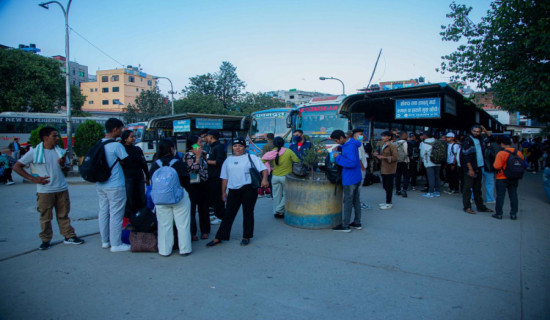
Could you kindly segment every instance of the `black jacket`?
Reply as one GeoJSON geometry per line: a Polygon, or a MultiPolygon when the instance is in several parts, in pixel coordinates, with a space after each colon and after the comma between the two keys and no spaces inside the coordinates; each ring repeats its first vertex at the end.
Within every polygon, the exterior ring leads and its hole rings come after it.
{"type": "MultiPolygon", "coordinates": [[[[190,177],[185,165],[182,161],[178,160],[172,167],[175,169],[178,174],[181,186],[188,192],[190,184],[190,177]]],[[[168,166],[170,162],[175,157],[169,156],[165,156],[158,159],[164,166],[168,166]]],[[[154,173],[159,167],[155,160],[151,167],[151,177],[154,173]]]]}
{"type": "Polygon", "coordinates": [[[468,170],[467,163],[471,163],[473,170],[478,169],[477,159],[479,157],[483,158],[485,146],[484,148],[483,137],[480,136],[479,140],[481,147],[481,154],[477,154],[474,141],[473,142],[474,136],[469,135],[462,141],[460,155],[460,162],[461,166],[464,170],[468,170]]]}
{"type": "Polygon", "coordinates": [[[218,141],[217,141],[210,145],[210,149],[208,153],[208,160],[215,160],[217,165],[208,165],[208,175],[209,179],[212,178],[219,178],[221,173],[221,169],[224,162],[227,156],[225,146],[218,141]]]}
{"type": "Polygon", "coordinates": [[[142,150],[138,147],[131,145],[124,145],[125,149],[128,155],[124,162],[122,166],[124,172],[125,178],[131,178],[136,179],[143,178],[143,174],[148,180],[150,177],[148,168],[147,163],[142,150]]]}

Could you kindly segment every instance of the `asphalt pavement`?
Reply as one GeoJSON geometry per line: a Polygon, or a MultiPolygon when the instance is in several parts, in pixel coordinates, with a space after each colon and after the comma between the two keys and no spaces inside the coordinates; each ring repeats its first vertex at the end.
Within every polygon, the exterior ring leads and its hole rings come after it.
{"type": "Polygon", "coordinates": [[[513,222],[506,214],[510,208],[506,203],[504,220],[496,220],[486,213],[471,215],[463,213],[460,196],[443,194],[440,198],[426,199],[417,191],[409,191],[409,198],[394,197],[394,209],[383,211],[376,207],[385,199],[381,184],[361,188],[361,199],[376,208],[363,211],[363,230],[341,233],[328,230],[307,230],[290,227],[272,216],[271,199],[259,198],[255,212],[255,236],[248,247],[239,246],[242,229],[242,214],[237,215],[230,240],[212,248],[205,248],[206,241],[193,242],[193,253],[185,258],[175,253],[167,258],[154,253],[113,253],[101,248],[97,219],[97,198],[94,185],[70,177],[71,219],[78,235],[87,241],[82,245],[64,245],[54,221],[54,246],[48,251],[38,251],[40,230],[34,185],[25,183],[15,174],[16,185],[0,185],[2,223],[0,227],[0,319],[481,319],[550,319],[550,205],[543,192],[541,175],[527,173],[519,187],[520,205],[519,220],[513,222]]]}

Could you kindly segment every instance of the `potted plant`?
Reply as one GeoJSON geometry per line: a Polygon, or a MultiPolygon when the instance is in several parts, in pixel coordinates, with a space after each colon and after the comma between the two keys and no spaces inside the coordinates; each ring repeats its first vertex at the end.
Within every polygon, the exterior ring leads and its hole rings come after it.
{"type": "Polygon", "coordinates": [[[74,152],[78,156],[79,160],[79,166],[82,162],[83,158],[91,147],[97,143],[105,134],[105,130],[103,126],[95,121],[91,120],[86,120],[83,124],[79,125],[76,131],[75,135],[75,139],[74,152]]]}

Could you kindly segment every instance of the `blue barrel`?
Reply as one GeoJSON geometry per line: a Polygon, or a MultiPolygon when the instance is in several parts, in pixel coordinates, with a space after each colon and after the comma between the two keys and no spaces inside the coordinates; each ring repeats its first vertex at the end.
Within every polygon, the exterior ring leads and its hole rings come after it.
{"type": "Polygon", "coordinates": [[[286,224],[295,227],[309,229],[318,229],[331,228],[341,224],[342,210],[342,195],[343,191],[341,185],[336,186],[323,177],[318,180],[306,178],[306,179],[294,177],[290,174],[286,176],[286,187],[285,216],[284,220],[286,224]]]}

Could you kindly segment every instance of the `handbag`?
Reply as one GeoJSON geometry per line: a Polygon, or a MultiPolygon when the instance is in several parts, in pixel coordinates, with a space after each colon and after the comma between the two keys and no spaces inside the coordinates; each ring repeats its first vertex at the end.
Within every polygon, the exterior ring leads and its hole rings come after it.
{"type": "Polygon", "coordinates": [[[303,163],[299,162],[297,163],[293,163],[292,168],[292,172],[295,176],[300,177],[306,177],[307,175],[307,169],[305,165],[303,163]]]}
{"type": "Polygon", "coordinates": [[[260,173],[255,166],[250,156],[250,154],[248,154],[248,156],[251,166],[249,170],[250,175],[251,179],[251,186],[254,188],[260,188],[261,186],[262,177],[260,173]]]}
{"type": "Polygon", "coordinates": [[[158,252],[157,237],[154,233],[150,233],[133,231],[130,234],[130,243],[132,252],[158,252]]]}

